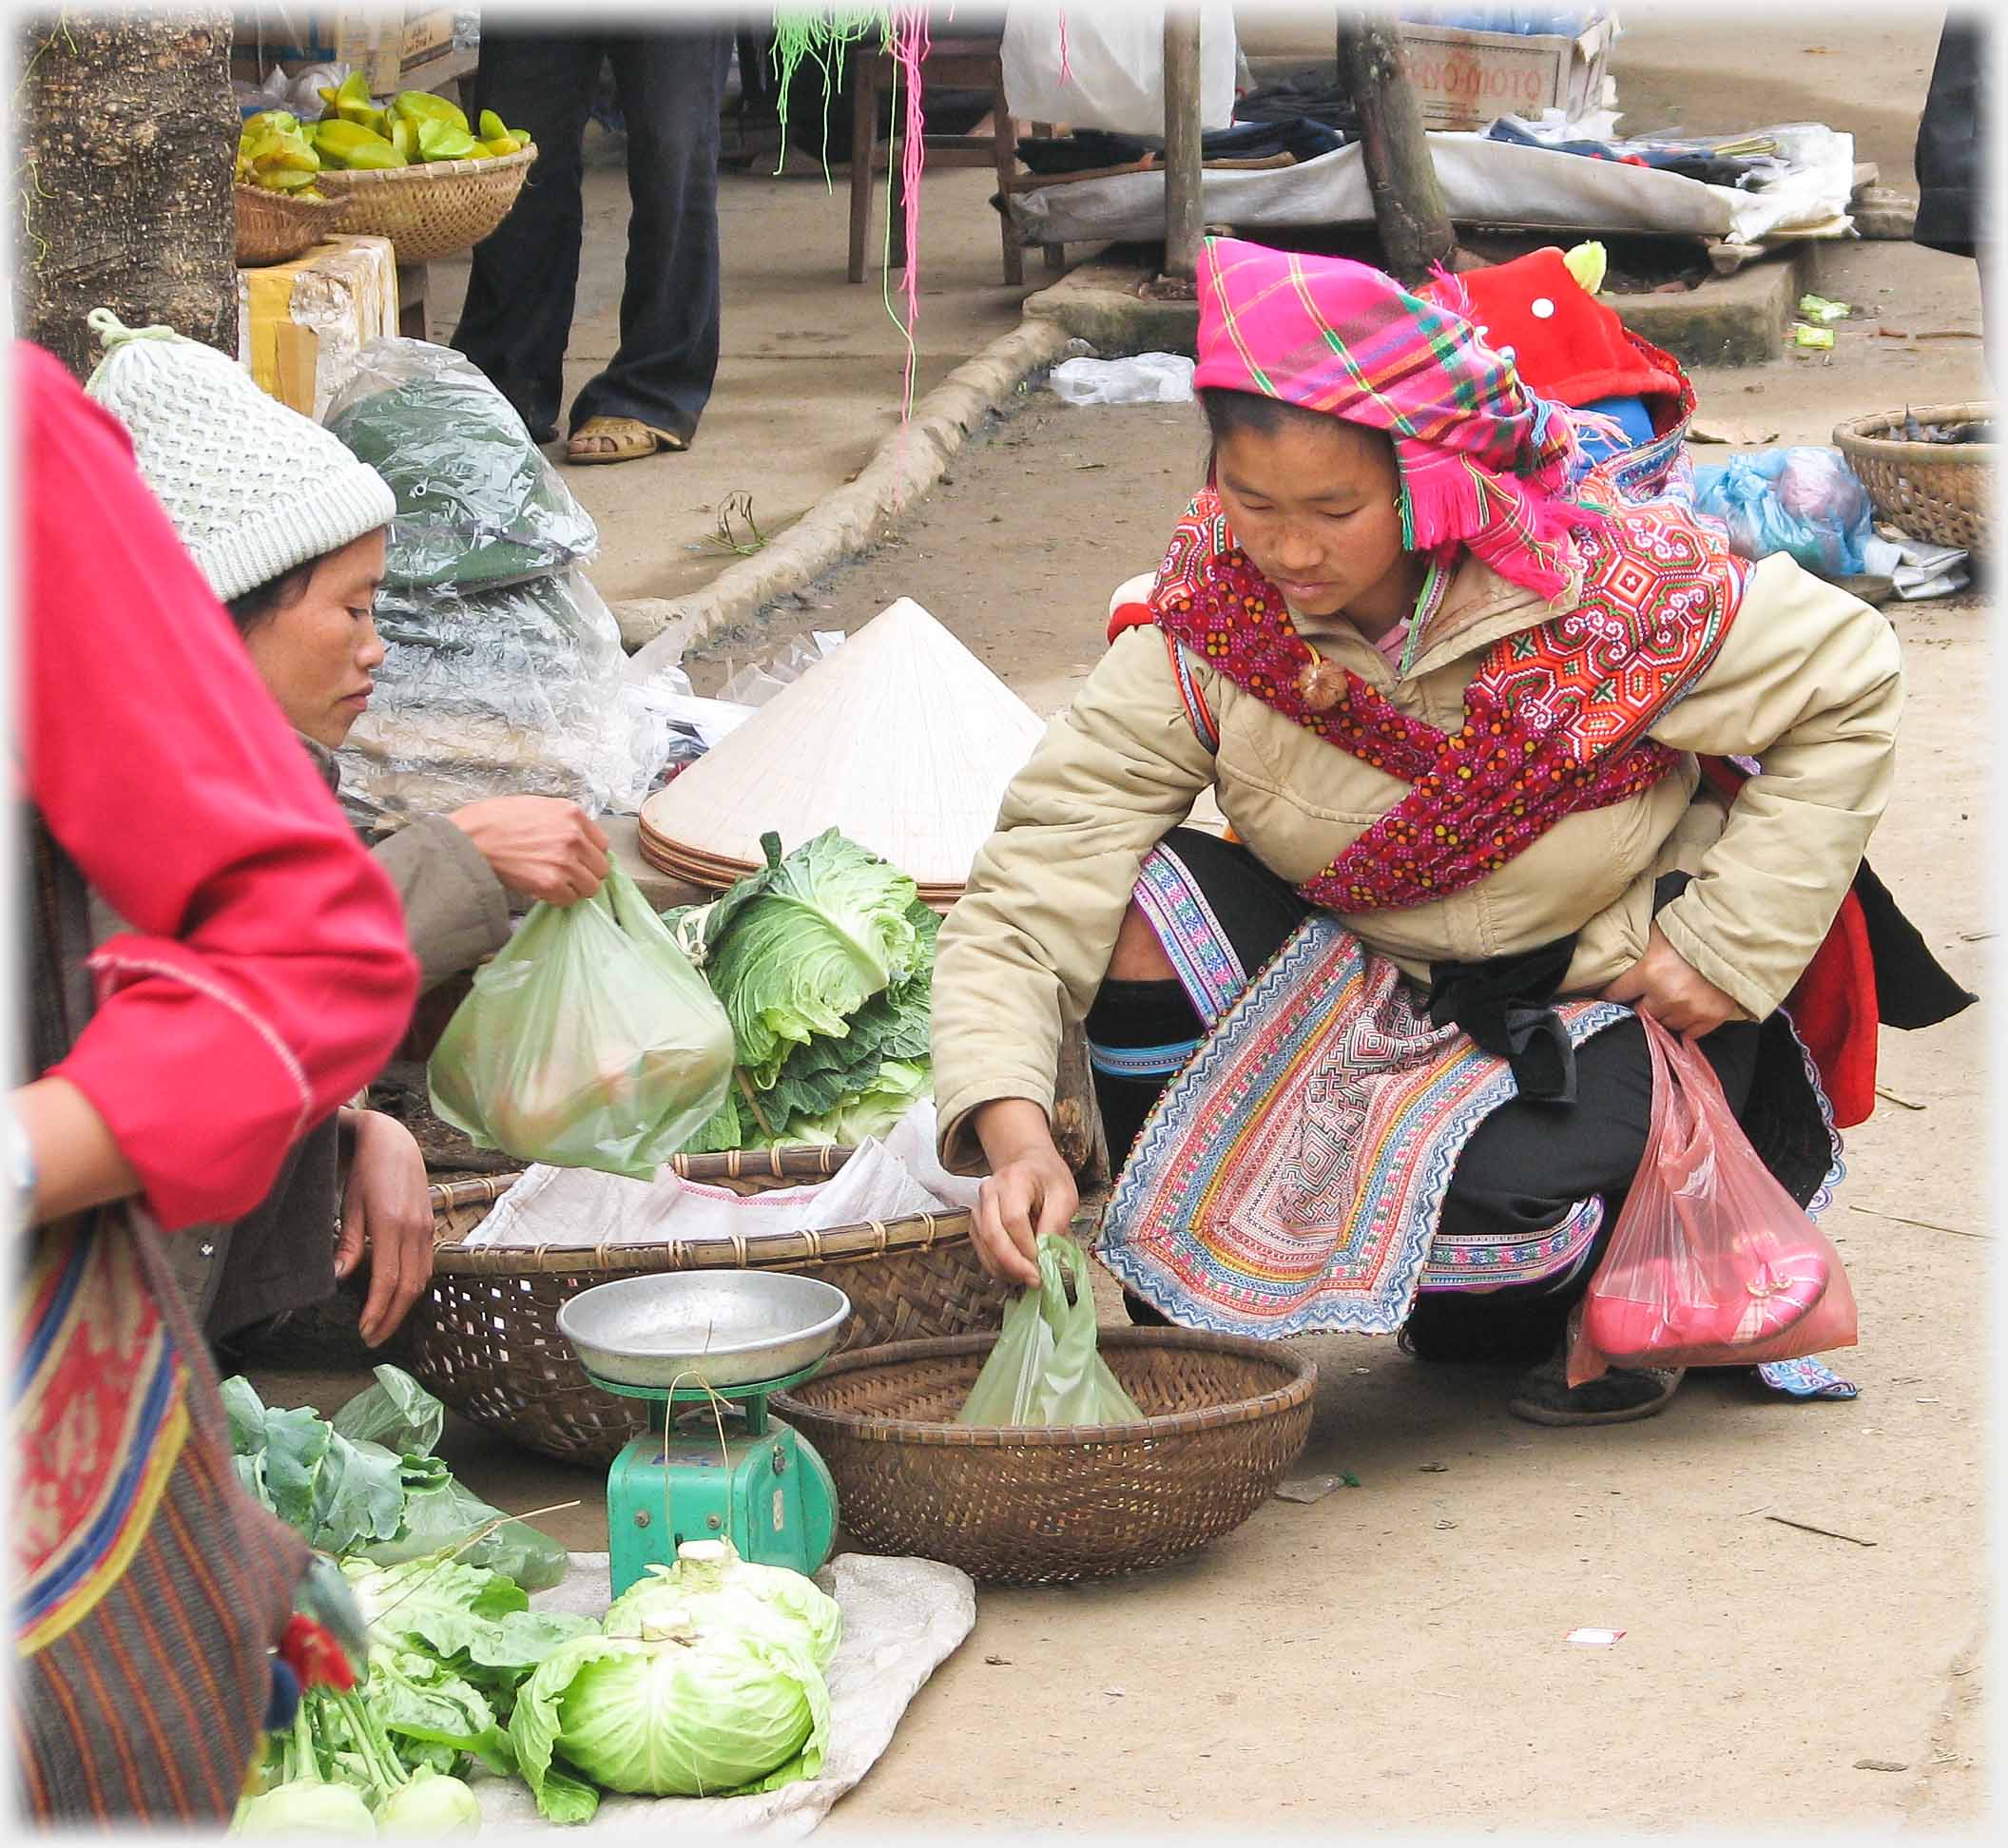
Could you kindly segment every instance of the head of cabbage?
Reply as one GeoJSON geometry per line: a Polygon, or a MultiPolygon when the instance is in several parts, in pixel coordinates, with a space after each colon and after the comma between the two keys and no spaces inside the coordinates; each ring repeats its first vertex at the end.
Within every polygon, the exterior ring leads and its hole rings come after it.
{"type": "Polygon", "coordinates": [[[559,1821],[586,1821],[598,1805],[593,1785],[640,1796],[717,1796],[770,1789],[821,1772],[827,1737],[830,1701],[821,1672],[803,1646],[763,1627],[738,1629],[666,1609],[642,1626],[647,1634],[578,1638],[562,1646],[539,1666],[520,1691],[509,1730],[519,1768],[544,1816],[559,1821]],[[555,1759],[576,1770],[589,1784],[567,1775],[555,1759]]]}
{"type": "Polygon", "coordinates": [[[818,1668],[827,1670],[841,1636],[841,1612],[837,1603],[801,1572],[743,1560],[728,1540],[684,1542],[673,1566],[654,1566],[612,1605],[602,1623],[603,1633],[610,1637],[640,1637],[666,1618],[673,1628],[679,1616],[706,1628],[760,1630],[801,1645],[818,1668]]]}

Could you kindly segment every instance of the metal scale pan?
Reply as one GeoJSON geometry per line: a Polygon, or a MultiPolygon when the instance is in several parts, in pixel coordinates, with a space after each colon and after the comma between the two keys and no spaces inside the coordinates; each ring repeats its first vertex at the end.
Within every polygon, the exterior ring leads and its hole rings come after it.
{"type": "Polygon", "coordinates": [[[795,1376],[820,1363],[833,1347],[852,1306],[843,1291],[819,1280],[781,1271],[694,1271],[623,1279],[586,1290],[558,1310],[557,1326],[589,1374],[616,1386],[662,1392],[709,1389],[722,1395],[795,1376]]]}

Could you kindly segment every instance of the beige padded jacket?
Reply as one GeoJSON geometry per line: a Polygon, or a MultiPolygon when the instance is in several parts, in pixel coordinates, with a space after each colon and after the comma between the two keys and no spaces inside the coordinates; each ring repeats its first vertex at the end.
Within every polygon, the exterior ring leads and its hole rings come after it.
{"type": "MultiPolygon", "coordinates": [[[[1776,1010],[1825,936],[1888,798],[1902,689],[1898,640],[1884,616],[1780,555],[1762,561],[1716,661],[1650,732],[1681,752],[1761,757],[1764,766],[1728,809],[1700,782],[1693,760],[1635,799],[1566,818],[1498,873],[1447,898],[1416,908],[1338,915],[1364,943],[1425,984],[1431,962],[1505,956],[1577,933],[1564,993],[1593,993],[1619,976],[1647,948],[1654,878],[1676,868],[1696,876],[1657,920],[1674,950],[1753,1019],[1776,1010]]],[[[1269,869],[1295,883],[1315,876],[1407,792],[1407,784],[1319,739],[1202,665],[1194,670],[1221,732],[1217,756],[1200,741],[1182,705],[1162,632],[1145,627],[1118,637],[1008,791],[997,826],[941,934],[934,1001],[934,1061],[945,1160],[959,1172],[982,1165],[969,1115],[988,1100],[1025,1097],[1051,1110],[1061,1026],[1080,1020],[1100,986],[1143,857],[1210,786],[1232,830],[1269,869]]],[[[1546,603],[1467,554],[1406,678],[1342,619],[1296,618],[1301,632],[1411,715],[1450,731],[1462,722],[1463,692],[1492,643],[1572,607],[1573,596],[1546,603]]]]}

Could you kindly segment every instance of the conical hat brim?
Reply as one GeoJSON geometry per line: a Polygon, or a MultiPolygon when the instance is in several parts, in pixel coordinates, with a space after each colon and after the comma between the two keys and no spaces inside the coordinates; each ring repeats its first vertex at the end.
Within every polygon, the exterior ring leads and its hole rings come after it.
{"type": "Polygon", "coordinates": [[[1038,717],[931,615],[911,600],[901,598],[781,692],[644,805],[641,820],[644,853],[664,871],[724,885],[764,863],[760,837],[775,831],[786,852],[832,827],[901,869],[931,897],[959,894],[979,850],[993,831],[1006,787],[1030,756],[1044,729],[1038,717]]]}

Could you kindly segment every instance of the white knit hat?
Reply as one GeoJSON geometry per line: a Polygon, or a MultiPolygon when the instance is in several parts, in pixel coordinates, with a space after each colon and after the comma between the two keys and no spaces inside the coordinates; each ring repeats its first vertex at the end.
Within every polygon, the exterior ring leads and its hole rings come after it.
{"type": "Polygon", "coordinates": [[[87,317],[106,351],[85,389],[131,433],[139,469],[221,601],[227,602],[391,523],[397,510],[395,493],[376,472],[355,457],[334,434],[264,394],[235,359],[163,326],[127,330],[107,308],[87,317]]]}

